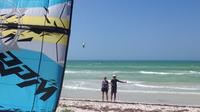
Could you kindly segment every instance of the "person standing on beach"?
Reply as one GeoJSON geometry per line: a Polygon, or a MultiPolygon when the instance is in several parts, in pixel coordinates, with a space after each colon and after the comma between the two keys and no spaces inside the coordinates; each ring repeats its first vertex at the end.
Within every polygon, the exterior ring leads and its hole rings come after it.
{"type": "Polygon", "coordinates": [[[127,83],[128,82],[118,80],[117,78],[116,80],[116,75],[113,75],[113,79],[111,81],[111,103],[114,95],[114,103],[116,100],[117,86],[117,82],[123,83],[127,83]]]}
{"type": "Polygon", "coordinates": [[[109,86],[109,82],[107,81],[107,77],[104,77],[104,80],[102,81],[102,85],[101,89],[102,93],[102,101],[104,101],[104,94],[106,94],[106,99],[108,102],[108,94],[109,86]]]}

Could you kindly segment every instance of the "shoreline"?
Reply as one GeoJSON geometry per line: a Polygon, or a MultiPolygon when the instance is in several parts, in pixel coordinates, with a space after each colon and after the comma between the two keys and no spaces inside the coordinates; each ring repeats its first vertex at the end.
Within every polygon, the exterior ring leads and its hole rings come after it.
{"type": "Polygon", "coordinates": [[[59,107],[58,107],[56,112],[66,112],[63,110],[67,110],[67,112],[200,112],[200,106],[192,106],[182,105],[164,104],[159,104],[143,103],[133,102],[135,103],[123,102],[103,102],[99,100],[93,100],[77,99],[61,98],[59,103],[59,107]]]}
{"type": "MultiPolygon", "coordinates": [[[[184,95],[168,94],[160,94],[152,93],[154,94],[148,93],[130,93],[118,92],[116,101],[124,102],[128,102],[130,103],[135,102],[139,102],[145,104],[165,104],[180,105],[200,106],[200,95],[192,95],[188,94],[184,95]]],[[[89,100],[87,99],[94,101],[101,101],[101,93],[99,89],[99,91],[95,91],[77,90],[67,89],[63,89],[61,96],[63,98],[80,99],[89,100]]],[[[110,93],[109,95],[109,101],[110,99],[110,93]]]]}

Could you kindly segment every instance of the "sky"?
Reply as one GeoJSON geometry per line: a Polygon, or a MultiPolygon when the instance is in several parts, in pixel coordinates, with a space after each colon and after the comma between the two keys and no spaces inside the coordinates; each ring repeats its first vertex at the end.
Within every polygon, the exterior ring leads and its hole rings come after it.
{"type": "Polygon", "coordinates": [[[71,34],[69,46],[68,57],[69,60],[200,60],[200,0],[74,0],[74,8],[73,13],[71,34]],[[82,42],[86,43],[85,48],[82,48],[82,42]]]}

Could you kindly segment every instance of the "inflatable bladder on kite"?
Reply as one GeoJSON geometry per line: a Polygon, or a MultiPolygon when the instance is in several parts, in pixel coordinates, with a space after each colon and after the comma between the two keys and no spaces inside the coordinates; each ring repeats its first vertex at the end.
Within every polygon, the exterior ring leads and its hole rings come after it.
{"type": "Polygon", "coordinates": [[[55,111],[58,104],[64,73],[67,51],[69,37],[70,33],[71,19],[72,14],[73,0],[1,0],[0,3],[0,92],[0,111],[7,111],[14,112],[19,111],[19,112],[23,111],[50,112],[55,111]]]}

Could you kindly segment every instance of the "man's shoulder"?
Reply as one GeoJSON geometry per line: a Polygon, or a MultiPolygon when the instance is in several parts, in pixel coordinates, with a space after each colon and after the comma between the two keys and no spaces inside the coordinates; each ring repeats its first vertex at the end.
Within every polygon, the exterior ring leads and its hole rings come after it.
{"type": "Polygon", "coordinates": [[[112,79],[111,82],[115,81],[114,82],[118,81],[118,79],[117,79],[112,79]]]}

